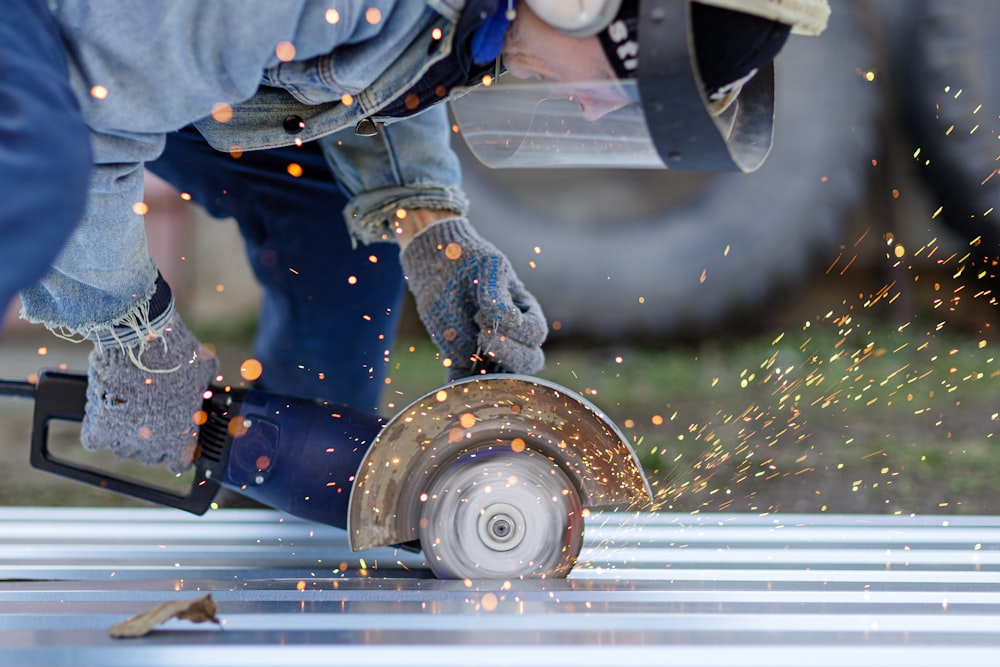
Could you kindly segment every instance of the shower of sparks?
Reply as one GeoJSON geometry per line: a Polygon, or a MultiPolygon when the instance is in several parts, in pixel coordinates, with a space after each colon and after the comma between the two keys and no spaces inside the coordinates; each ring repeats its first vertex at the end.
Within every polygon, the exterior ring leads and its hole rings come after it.
{"type": "MultiPolygon", "coordinates": [[[[891,282],[870,294],[844,299],[840,306],[806,321],[799,331],[780,332],[756,364],[712,378],[710,391],[747,393],[748,400],[742,409],[701,410],[685,405],[687,414],[701,412],[692,420],[655,414],[646,420],[653,430],[633,437],[633,445],[657,466],[650,472],[659,509],[698,511],[744,510],[772,513],[780,509],[804,511],[852,510],[850,494],[881,500],[889,512],[927,511],[927,507],[961,510],[963,500],[928,497],[923,507],[898,506],[893,486],[910,486],[929,475],[928,458],[977,458],[976,448],[989,448],[1000,423],[989,399],[1000,385],[1000,367],[994,353],[996,333],[989,321],[977,323],[975,336],[947,337],[947,321],[960,316],[959,306],[997,308],[996,298],[989,289],[976,290],[965,282],[938,279],[933,280],[925,308],[933,314],[931,324],[907,320],[890,329],[879,323],[898,318],[898,301],[908,287],[891,282]],[[786,509],[781,502],[781,487],[814,484],[815,503],[786,509]],[[968,419],[976,418],[982,429],[952,446],[955,429],[968,428],[968,419]],[[979,415],[968,416],[969,394],[984,396],[979,415]],[[895,415],[888,426],[873,417],[876,411],[895,415]],[[940,442],[940,452],[916,455],[915,449],[931,447],[940,442]],[[961,418],[948,413],[963,408],[961,418]],[[946,311],[939,319],[933,318],[934,311],[946,311]]],[[[913,284],[920,284],[920,270],[940,266],[957,278],[968,269],[969,256],[933,257],[941,252],[935,238],[911,252],[889,237],[885,258],[893,269],[911,272],[913,284]]],[[[628,417],[622,423],[628,432],[635,432],[641,422],[628,417]]],[[[918,296],[911,290],[905,297],[914,302],[918,296]]]]}
{"type": "MultiPolygon", "coordinates": [[[[984,475],[963,475],[962,470],[993,465],[1000,414],[994,401],[1000,387],[1000,363],[996,359],[998,301],[987,280],[996,280],[997,261],[977,261],[974,242],[965,250],[911,234],[905,240],[886,233],[880,255],[890,281],[827,306],[799,325],[774,334],[763,347],[749,346],[738,367],[726,367],[731,357],[699,352],[694,360],[698,376],[655,389],[644,377],[629,378],[629,372],[645,373],[649,367],[633,355],[609,357],[600,386],[573,368],[556,369],[573,377],[560,379],[588,395],[587,384],[603,387],[601,395],[622,397],[601,406],[616,421],[642,462],[655,496],[654,511],[698,512],[865,512],[908,513],[996,511],[1000,495],[984,475]]],[[[876,237],[866,230],[854,244],[846,244],[825,273],[834,280],[845,276],[876,237]]],[[[932,205],[929,218],[941,213],[932,205]]]]}

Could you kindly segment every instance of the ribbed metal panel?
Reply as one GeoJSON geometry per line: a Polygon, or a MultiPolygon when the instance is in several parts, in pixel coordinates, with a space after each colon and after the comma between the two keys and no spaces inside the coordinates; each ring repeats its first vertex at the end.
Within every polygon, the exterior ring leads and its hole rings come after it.
{"type": "Polygon", "coordinates": [[[501,665],[505,667],[611,665],[783,666],[1000,665],[1000,518],[751,515],[603,515],[589,518],[582,561],[567,581],[464,582],[430,580],[420,556],[386,549],[357,555],[349,552],[344,532],[261,510],[221,510],[196,518],[170,509],[0,509],[0,665],[270,665],[501,665]],[[109,626],[165,600],[191,599],[209,591],[217,602],[223,627],[172,620],[142,639],[114,640],[107,636],[109,626]]]}

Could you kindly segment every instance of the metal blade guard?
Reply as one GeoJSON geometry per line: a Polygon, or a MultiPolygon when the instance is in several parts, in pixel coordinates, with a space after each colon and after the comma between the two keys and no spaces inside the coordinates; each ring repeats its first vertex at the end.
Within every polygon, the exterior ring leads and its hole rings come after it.
{"type": "Polygon", "coordinates": [[[381,431],[361,462],[351,493],[348,524],[350,544],[353,551],[419,541],[431,567],[440,576],[453,576],[470,571],[493,577],[511,571],[565,577],[579,550],[583,517],[589,509],[627,510],[649,508],[652,496],[633,451],[617,427],[593,404],[557,384],[526,376],[499,374],[471,377],[427,394],[401,411],[381,431]],[[556,562],[532,563],[532,557],[544,560],[553,540],[563,545],[555,551],[556,562]],[[465,566],[455,560],[469,559],[465,566]]]}

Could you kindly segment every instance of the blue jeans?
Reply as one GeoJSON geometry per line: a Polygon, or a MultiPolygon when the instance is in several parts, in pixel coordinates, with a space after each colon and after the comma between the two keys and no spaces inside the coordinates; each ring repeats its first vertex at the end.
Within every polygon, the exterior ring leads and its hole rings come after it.
{"type": "Polygon", "coordinates": [[[61,38],[47,9],[41,0],[3,0],[0,4],[0,314],[19,289],[42,277],[83,215],[91,160],[89,134],[68,81],[67,62],[61,38]]]}
{"type": "Polygon", "coordinates": [[[245,242],[248,259],[264,291],[253,350],[265,371],[257,386],[274,392],[320,398],[369,411],[377,407],[386,372],[386,353],[393,345],[404,287],[396,244],[374,244],[353,249],[341,212],[347,200],[335,181],[318,145],[248,152],[238,159],[212,149],[195,129],[188,128],[168,136],[163,156],[146,166],[217,218],[235,217],[245,242]],[[288,165],[294,162],[302,167],[302,177],[289,176],[288,165]]]}
{"type": "MultiPolygon", "coordinates": [[[[288,0],[278,3],[262,0],[49,0],[69,54],[69,78],[90,129],[93,160],[87,205],[79,225],[45,277],[22,291],[23,316],[65,335],[99,340],[123,320],[154,328],[162,322],[148,322],[143,314],[155,290],[156,269],[149,257],[142,219],[135,206],[143,200],[143,165],[160,157],[167,135],[199,120],[224,127],[215,135],[223,151],[293,146],[310,138],[349,130],[410,87],[432,63],[446,58],[459,11],[446,0],[335,0],[288,0]],[[307,107],[289,92],[305,86],[316,92],[319,85],[329,102],[307,107]],[[294,46],[294,59],[283,62],[275,45],[287,46],[294,46]],[[263,92],[280,93],[274,108],[263,92]],[[210,117],[228,118],[228,103],[235,111],[224,124],[210,117]],[[261,86],[262,76],[282,89],[261,86]],[[378,9],[381,21],[368,20],[378,9]],[[335,7],[339,21],[329,14],[335,7]]],[[[456,159],[449,153],[446,111],[440,106],[432,137],[420,127],[430,113],[411,119],[417,135],[397,140],[395,129],[357,147],[364,156],[389,155],[394,161],[345,159],[352,172],[363,162],[369,168],[354,176],[339,174],[340,182],[350,189],[352,180],[366,186],[354,196],[366,195],[368,212],[360,209],[354,219],[381,218],[386,228],[398,207],[414,208],[429,197],[443,204],[461,199],[456,159]],[[420,164],[417,182],[407,182],[406,173],[392,169],[395,164],[420,164]]]]}

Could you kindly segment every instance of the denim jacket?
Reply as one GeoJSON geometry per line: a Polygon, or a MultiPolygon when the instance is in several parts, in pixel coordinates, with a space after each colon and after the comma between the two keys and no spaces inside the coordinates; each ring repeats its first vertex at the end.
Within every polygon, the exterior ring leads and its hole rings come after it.
{"type": "Polygon", "coordinates": [[[336,175],[352,196],[345,213],[354,238],[367,242],[384,238],[390,216],[398,207],[466,211],[457,158],[451,150],[447,118],[441,104],[404,121],[382,126],[376,137],[357,136],[353,128],[362,119],[387,122],[377,111],[450,51],[454,30],[466,0],[281,0],[48,0],[61,31],[70,61],[70,80],[89,126],[95,159],[87,213],[45,279],[22,293],[22,316],[72,337],[98,337],[118,322],[140,320],[154,289],[156,269],[148,254],[142,218],[135,205],[142,200],[143,164],[161,153],[165,134],[195,122],[211,144],[222,150],[253,150],[319,139],[336,175]]]}

